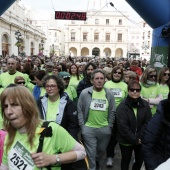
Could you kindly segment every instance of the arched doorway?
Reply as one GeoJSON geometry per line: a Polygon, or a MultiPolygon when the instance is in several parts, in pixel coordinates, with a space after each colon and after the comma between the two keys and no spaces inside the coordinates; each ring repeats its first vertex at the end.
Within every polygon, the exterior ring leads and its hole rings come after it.
{"type": "Polygon", "coordinates": [[[9,40],[9,39],[7,35],[5,33],[2,37],[2,56],[5,57],[7,55],[9,55],[9,42],[8,44],[9,40]]]}
{"type": "Polygon", "coordinates": [[[69,50],[71,56],[73,57],[77,56],[77,49],[75,47],[71,47],[69,50]]]}
{"type": "Polygon", "coordinates": [[[123,50],[121,48],[117,48],[119,49],[116,49],[115,53],[115,57],[123,57],[123,50]]]}
{"type": "Polygon", "coordinates": [[[81,49],[81,56],[85,56],[89,55],[89,49],[86,47],[85,47],[81,49]]]}
{"type": "Polygon", "coordinates": [[[110,48],[106,48],[105,47],[104,52],[105,57],[111,57],[111,49],[110,48]]]}
{"type": "Polygon", "coordinates": [[[94,49],[93,47],[92,54],[92,55],[96,56],[100,56],[100,49],[96,47],[94,49]]]}

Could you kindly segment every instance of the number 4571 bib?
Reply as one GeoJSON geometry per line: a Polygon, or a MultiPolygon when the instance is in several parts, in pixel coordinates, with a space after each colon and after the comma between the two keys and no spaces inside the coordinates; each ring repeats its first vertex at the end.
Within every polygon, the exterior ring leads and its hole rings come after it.
{"type": "Polygon", "coordinates": [[[94,110],[105,111],[106,111],[106,100],[100,99],[92,99],[90,107],[90,109],[94,110]]]}
{"type": "Polygon", "coordinates": [[[8,162],[9,170],[33,170],[34,166],[34,164],[29,151],[19,142],[17,141],[16,143],[10,151],[8,157],[8,162]]]}

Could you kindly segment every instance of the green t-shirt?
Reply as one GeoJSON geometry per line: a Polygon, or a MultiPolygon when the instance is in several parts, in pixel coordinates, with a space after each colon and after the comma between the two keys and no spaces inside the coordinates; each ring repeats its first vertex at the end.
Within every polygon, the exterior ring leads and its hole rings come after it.
{"type": "MultiPolygon", "coordinates": [[[[152,98],[156,98],[159,94],[160,96],[161,92],[159,84],[154,85],[149,87],[146,87],[141,84],[142,88],[141,89],[141,94],[140,92],[141,97],[147,99],[152,98]]],[[[157,105],[150,105],[152,114],[153,116],[156,112],[156,109],[157,105]]]]}
{"type": "Polygon", "coordinates": [[[74,87],[72,86],[68,86],[64,91],[68,94],[69,98],[73,101],[73,99],[77,98],[77,93],[74,87]]]}
{"type": "Polygon", "coordinates": [[[104,89],[103,90],[99,92],[93,91],[92,95],[92,99],[89,111],[89,114],[88,119],[85,125],[90,127],[99,128],[106,126],[108,126],[108,101],[106,97],[106,93],[104,89]]]}
{"type": "Polygon", "coordinates": [[[69,86],[73,86],[76,90],[79,83],[81,80],[80,76],[78,81],[77,76],[73,76],[73,74],[70,78],[69,86]]]}
{"type": "Polygon", "coordinates": [[[4,88],[8,86],[9,84],[14,83],[14,80],[16,76],[21,76],[25,79],[26,85],[28,84],[29,80],[29,78],[27,74],[24,74],[18,71],[14,74],[12,75],[11,75],[7,72],[4,73],[0,75],[0,85],[4,88]]]}
{"type": "MultiPolygon", "coordinates": [[[[76,143],[75,139],[63,128],[57,124],[53,122],[52,122],[48,125],[52,127],[52,137],[45,137],[44,140],[43,148],[42,152],[44,152],[48,154],[54,154],[67,152],[73,149],[76,143]]],[[[39,145],[39,140],[40,134],[37,132],[40,132],[41,125],[39,125],[36,130],[36,132],[34,140],[34,145],[32,149],[28,143],[28,138],[27,134],[21,134],[17,131],[14,141],[7,154],[6,153],[6,141],[9,136],[7,135],[5,139],[4,152],[2,162],[5,165],[19,166],[22,162],[22,164],[19,169],[23,169],[24,166],[28,164],[27,161],[27,160],[31,160],[32,163],[32,159],[24,159],[15,149],[14,151],[14,147],[17,142],[17,141],[31,153],[35,153],[39,145]],[[14,157],[13,158],[13,159],[10,158],[14,157]]],[[[59,170],[62,168],[58,167],[52,167],[52,170],[59,170]]],[[[34,166],[33,170],[38,170],[41,168],[38,168],[34,166]]],[[[42,168],[42,170],[46,170],[46,168],[42,168]]],[[[20,151],[23,150],[19,148],[18,150],[20,151]]],[[[27,153],[27,157],[29,158],[29,156],[27,153]]],[[[13,168],[12,168],[8,170],[13,170],[13,168]]]]}
{"type": "Polygon", "coordinates": [[[120,82],[116,83],[110,80],[111,81],[107,81],[104,86],[104,87],[109,89],[113,92],[115,99],[116,107],[119,105],[122,100],[126,97],[128,92],[127,91],[127,84],[123,82],[120,82]]]}
{"type": "Polygon", "coordinates": [[[169,88],[167,84],[163,85],[160,84],[160,91],[163,97],[163,99],[167,99],[168,97],[169,92],[169,88]]]}
{"type": "Polygon", "coordinates": [[[31,83],[29,79],[29,82],[28,82],[26,87],[30,90],[31,94],[32,93],[34,88],[34,84],[31,83]]]}
{"type": "Polygon", "coordinates": [[[57,114],[59,113],[59,106],[60,98],[55,102],[50,102],[49,98],[48,101],[48,108],[46,116],[46,120],[51,121],[56,121],[57,114]]]}
{"type": "Polygon", "coordinates": [[[41,87],[40,90],[40,97],[45,95],[46,91],[44,87],[41,87]]]}

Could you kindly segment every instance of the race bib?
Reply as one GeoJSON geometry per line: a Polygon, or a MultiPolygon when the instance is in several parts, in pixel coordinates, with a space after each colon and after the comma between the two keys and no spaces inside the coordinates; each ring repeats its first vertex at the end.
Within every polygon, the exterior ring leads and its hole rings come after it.
{"type": "Polygon", "coordinates": [[[17,141],[16,143],[9,153],[8,158],[8,162],[9,170],[33,170],[34,166],[33,160],[32,160],[30,152],[19,142],[17,141]]]}
{"type": "Polygon", "coordinates": [[[106,111],[106,100],[98,99],[92,99],[92,101],[90,107],[92,110],[106,111]]]}
{"type": "Polygon", "coordinates": [[[122,95],[122,90],[119,88],[113,88],[115,89],[111,89],[112,93],[113,93],[114,97],[120,97],[121,99],[122,95]]]}

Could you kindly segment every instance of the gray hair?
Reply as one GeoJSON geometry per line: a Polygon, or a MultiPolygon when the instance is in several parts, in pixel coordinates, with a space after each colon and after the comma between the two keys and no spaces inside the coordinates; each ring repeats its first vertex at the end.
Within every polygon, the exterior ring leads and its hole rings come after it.
{"type": "Polygon", "coordinates": [[[91,76],[91,78],[93,81],[95,74],[99,73],[103,74],[105,80],[106,76],[103,70],[99,69],[95,69],[92,73],[91,76]]]}

